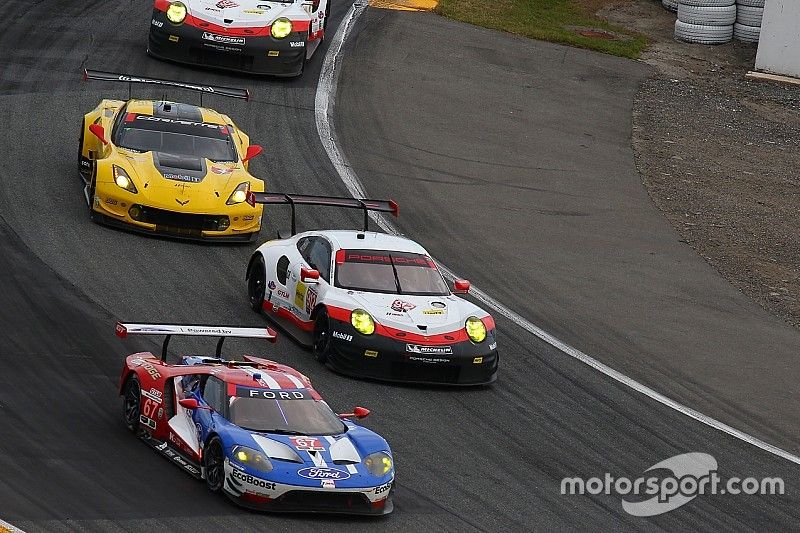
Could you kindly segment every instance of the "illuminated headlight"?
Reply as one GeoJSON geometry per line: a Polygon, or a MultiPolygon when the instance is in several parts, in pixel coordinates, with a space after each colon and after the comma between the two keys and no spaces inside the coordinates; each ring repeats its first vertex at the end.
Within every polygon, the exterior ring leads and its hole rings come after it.
{"type": "Polygon", "coordinates": [[[375,324],[373,319],[369,313],[362,309],[357,309],[351,312],[351,325],[360,333],[366,335],[370,335],[374,333],[375,329],[375,324]]]}
{"type": "Polygon", "coordinates": [[[485,340],[487,332],[484,323],[475,316],[467,318],[465,325],[465,329],[470,339],[475,343],[479,343],[485,340]]]}
{"type": "Polygon", "coordinates": [[[367,456],[364,460],[364,464],[369,472],[374,476],[378,477],[382,477],[389,473],[392,470],[393,464],[392,458],[385,452],[377,452],[367,456]]]}
{"type": "Polygon", "coordinates": [[[119,187],[128,191],[134,194],[138,192],[135,186],[126,171],[122,168],[115,165],[111,168],[113,168],[114,181],[119,187]]]}
{"type": "Polygon", "coordinates": [[[262,472],[270,472],[273,468],[272,464],[265,454],[256,450],[243,446],[235,446],[232,451],[233,459],[240,464],[250,467],[262,472]]]}
{"type": "Polygon", "coordinates": [[[247,192],[249,189],[249,182],[244,182],[239,184],[230,196],[226,202],[227,205],[232,205],[241,203],[245,201],[247,196],[247,192]]]}
{"type": "Polygon", "coordinates": [[[288,36],[292,31],[292,22],[286,18],[282,17],[275,20],[272,24],[271,29],[271,36],[277,39],[282,39],[288,36]]]}
{"type": "Polygon", "coordinates": [[[186,6],[180,1],[171,3],[166,12],[166,16],[168,20],[174,24],[181,24],[184,20],[186,18],[187,12],[186,6]]]}

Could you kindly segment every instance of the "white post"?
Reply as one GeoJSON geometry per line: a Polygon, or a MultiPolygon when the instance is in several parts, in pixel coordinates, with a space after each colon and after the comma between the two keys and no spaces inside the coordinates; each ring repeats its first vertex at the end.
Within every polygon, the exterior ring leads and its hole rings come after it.
{"type": "Polygon", "coordinates": [[[800,78],[800,0],[766,0],[763,16],[755,67],[758,71],[800,78]]]}

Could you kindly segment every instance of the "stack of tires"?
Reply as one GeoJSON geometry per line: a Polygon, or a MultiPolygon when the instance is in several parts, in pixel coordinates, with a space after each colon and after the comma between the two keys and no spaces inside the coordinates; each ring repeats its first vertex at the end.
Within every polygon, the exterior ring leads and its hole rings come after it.
{"type": "Polygon", "coordinates": [[[666,9],[670,11],[675,12],[677,11],[679,1],[677,0],[661,0],[662,4],[662,6],[666,9]]]}
{"type": "Polygon", "coordinates": [[[765,0],[737,0],[737,19],[734,25],[734,37],[739,40],[754,43],[759,41],[761,25],[765,0]]]}
{"type": "Polygon", "coordinates": [[[679,0],[677,11],[677,20],[675,24],[675,39],[686,42],[704,44],[722,44],[732,40],[737,11],[736,0],[679,0]]]}

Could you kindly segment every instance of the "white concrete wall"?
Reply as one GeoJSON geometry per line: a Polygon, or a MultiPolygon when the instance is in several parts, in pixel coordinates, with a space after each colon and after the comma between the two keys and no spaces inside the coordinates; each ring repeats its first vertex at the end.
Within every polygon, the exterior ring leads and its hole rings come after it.
{"type": "Polygon", "coordinates": [[[766,0],[756,60],[756,70],[795,77],[800,78],[800,0],[766,0]]]}

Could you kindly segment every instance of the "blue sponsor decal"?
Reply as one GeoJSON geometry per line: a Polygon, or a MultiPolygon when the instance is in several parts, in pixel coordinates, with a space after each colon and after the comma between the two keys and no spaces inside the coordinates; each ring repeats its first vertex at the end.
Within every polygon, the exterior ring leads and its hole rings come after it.
{"type": "Polygon", "coordinates": [[[298,471],[298,475],[305,478],[322,480],[326,479],[335,480],[343,480],[351,477],[348,472],[332,468],[322,467],[307,467],[309,468],[304,468],[298,471]]]}

